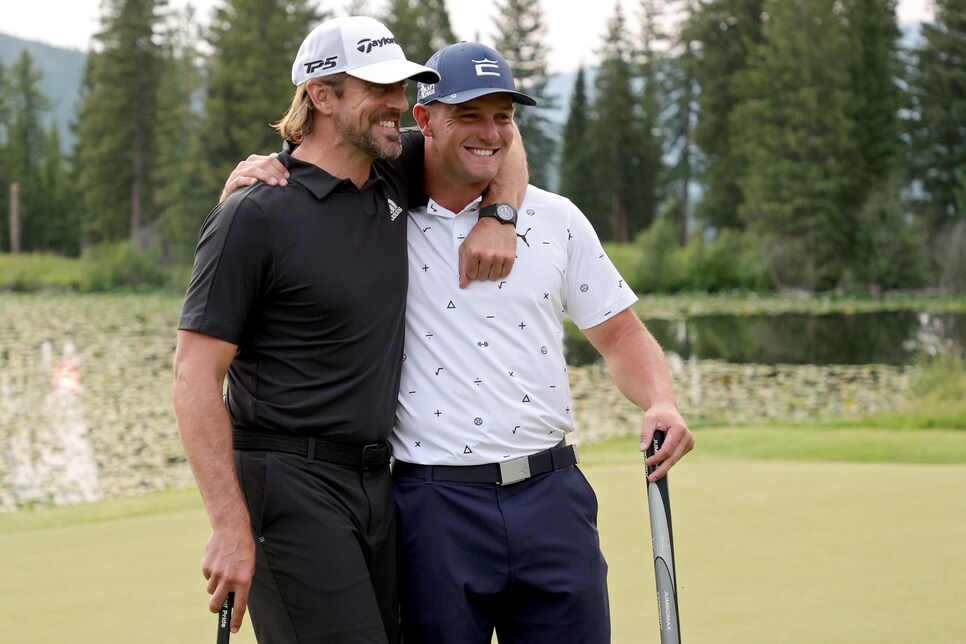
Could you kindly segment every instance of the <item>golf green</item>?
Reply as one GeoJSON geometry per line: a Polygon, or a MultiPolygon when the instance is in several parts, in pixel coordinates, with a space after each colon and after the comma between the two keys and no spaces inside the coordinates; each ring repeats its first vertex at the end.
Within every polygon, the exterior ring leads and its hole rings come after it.
{"type": "MultiPolygon", "coordinates": [[[[966,641],[966,546],[966,465],[869,464],[688,459],[671,471],[670,484],[683,640],[691,643],[877,643],[891,641],[950,643],[966,641]]],[[[199,562],[209,527],[197,491],[186,490],[145,497],[132,510],[122,501],[88,507],[37,511],[32,516],[0,516],[0,640],[21,643],[70,642],[74,644],[206,642],[215,640],[216,617],[208,612],[199,562]]],[[[636,456],[595,458],[589,449],[582,467],[599,495],[602,544],[609,563],[614,643],[659,642],[643,470],[636,456]]],[[[231,642],[251,644],[255,641],[247,624],[231,642]]]]}

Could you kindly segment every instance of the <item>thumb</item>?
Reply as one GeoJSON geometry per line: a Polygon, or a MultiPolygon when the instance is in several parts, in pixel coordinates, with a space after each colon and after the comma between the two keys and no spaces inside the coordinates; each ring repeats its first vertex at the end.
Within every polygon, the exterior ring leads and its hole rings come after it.
{"type": "Polygon", "coordinates": [[[471,281],[471,277],[468,273],[467,266],[468,261],[467,256],[464,251],[464,246],[462,243],[459,248],[458,255],[459,288],[463,289],[467,287],[471,281]]]}

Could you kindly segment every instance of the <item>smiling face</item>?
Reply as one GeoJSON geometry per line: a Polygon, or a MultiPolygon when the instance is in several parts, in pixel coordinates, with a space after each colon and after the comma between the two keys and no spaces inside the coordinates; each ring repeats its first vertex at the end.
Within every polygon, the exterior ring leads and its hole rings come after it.
{"type": "Polygon", "coordinates": [[[346,80],[343,94],[335,102],[333,116],[337,135],[372,159],[391,159],[400,155],[402,149],[399,131],[401,113],[409,108],[404,92],[406,82],[384,85],[372,83],[349,76],[346,80]]]}
{"type": "Polygon", "coordinates": [[[510,95],[505,93],[494,93],[460,104],[451,105],[438,102],[417,106],[414,114],[427,140],[427,164],[452,186],[473,187],[477,194],[495,176],[512,141],[514,134],[513,119],[514,107],[510,95]]]}

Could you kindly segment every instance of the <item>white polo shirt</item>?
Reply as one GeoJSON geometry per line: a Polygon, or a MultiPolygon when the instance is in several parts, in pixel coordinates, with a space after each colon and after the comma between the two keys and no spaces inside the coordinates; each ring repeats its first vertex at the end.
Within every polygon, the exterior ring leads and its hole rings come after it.
{"type": "Polygon", "coordinates": [[[455,214],[431,200],[426,207],[409,212],[409,279],[404,360],[395,428],[391,439],[397,460],[428,465],[470,465],[497,462],[551,448],[574,428],[566,363],[564,358],[562,321],[568,314],[581,330],[601,323],[633,304],[637,299],[604,252],[596,233],[585,216],[566,198],[529,186],[517,220],[517,257],[511,275],[503,281],[474,281],[465,289],[459,289],[458,249],[478,218],[479,199],[455,214]]]}

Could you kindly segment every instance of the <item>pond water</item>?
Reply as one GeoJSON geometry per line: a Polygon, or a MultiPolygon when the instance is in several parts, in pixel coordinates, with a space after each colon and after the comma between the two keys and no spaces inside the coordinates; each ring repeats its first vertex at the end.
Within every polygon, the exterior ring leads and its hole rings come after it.
{"type": "Polygon", "coordinates": [[[966,314],[931,314],[903,311],[876,312],[878,313],[811,315],[807,314],[755,315],[707,315],[680,321],[653,320],[647,322],[647,326],[666,350],[675,352],[683,358],[715,359],[735,363],[780,364],[877,364],[900,365],[910,364],[924,352],[931,354],[954,352],[962,355],[966,346],[966,314]]]}

